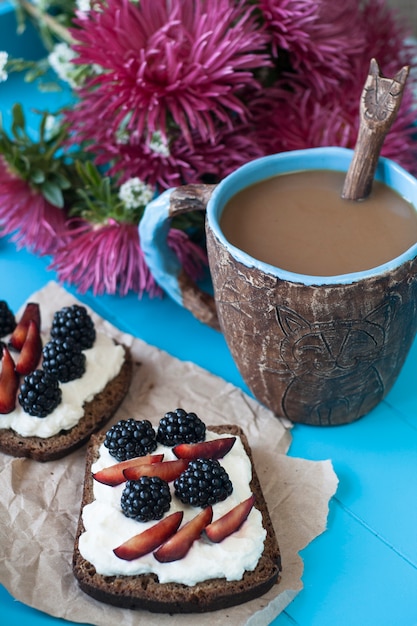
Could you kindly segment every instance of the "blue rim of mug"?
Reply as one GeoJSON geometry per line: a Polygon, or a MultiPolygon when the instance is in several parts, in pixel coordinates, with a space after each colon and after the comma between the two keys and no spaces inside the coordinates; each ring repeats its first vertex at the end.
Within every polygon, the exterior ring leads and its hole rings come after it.
{"type": "MultiPolygon", "coordinates": [[[[317,276],[297,273],[282,269],[256,259],[229,242],[221,231],[219,222],[223,209],[232,196],[243,189],[255,183],[278,174],[311,169],[328,169],[342,171],[347,171],[353,155],[352,149],[336,147],[319,147],[275,154],[257,159],[247,163],[221,181],[214,190],[207,206],[207,217],[211,228],[215,236],[237,261],[248,267],[255,268],[272,276],[295,283],[300,283],[310,286],[348,284],[372,277],[378,276],[390,271],[413,259],[417,254],[417,242],[400,255],[381,265],[362,271],[330,276],[317,276]]],[[[417,179],[395,162],[385,157],[380,157],[375,177],[394,189],[417,209],[417,179]]]]}

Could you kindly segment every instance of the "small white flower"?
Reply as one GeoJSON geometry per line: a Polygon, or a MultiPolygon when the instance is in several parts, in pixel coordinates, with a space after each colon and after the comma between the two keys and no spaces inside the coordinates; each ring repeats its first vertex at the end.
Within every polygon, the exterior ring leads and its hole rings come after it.
{"type": "Polygon", "coordinates": [[[8,60],[8,53],[4,51],[0,51],[0,82],[3,82],[7,80],[8,76],[8,74],[5,68],[8,60]]]}
{"type": "Polygon", "coordinates": [[[152,200],[154,193],[152,188],[137,177],[135,177],[128,180],[120,186],[119,193],[119,197],[128,209],[133,209],[143,207],[147,205],[152,200]]]}
{"type": "Polygon", "coordinates": [[[50,114],[48,114],[45,121],[45,136],[48,141],[58,134],[60,130],[60,124],[57,116],[50,114]]]}
{"type": "Polygon", "coordinates": [[[149,144],[149,148],[154,152],[163,155],[161,156],[169,157],[170,155],[169,147],[167,143],[165,143],[160,132],[156,130],[152,136],[149,144]]]}
{"type": "Polygon", "coordinates": [[[126,129],[122,128],[120,128],[115,132],[116,143],[122,145],[127,145],[129,142],[129,134],[126,129]]]}
{"type": "Polygon", "coordinates": [[[76,70],[76,67],[70,61],[75,58],[76,54],[74,50],[66,43],[57,43],[48,57],[49,63],[59,77],[66,82],[72,87],[76,87],[76,83],[72,76],[76,70]]]}
{"type": "Polygon", "coordinates": [[[86,16],[90,11],[94,11],[101,12],[102,8],[98,2],[94,2],[93,0],[76,0],[76,6],[79,13],[84,14],[80,17],[86,16]]]}
{"type": "Polygon", "coordinates": [[[128,112],[122,120],[118,128],[115,133],[115,139],[117,144],[123,145],[127,145],[130,140],[131,131],[128,131],[128,125],[130,120],[132,116],[132,112],[128,112]]]}
{"type": "Polygon", "coordinates": [[[83,12],[84,13],[88,13],[91,9],[91,1],[89,0],[76,0],[76,5],[79,11],[83,12]]]}

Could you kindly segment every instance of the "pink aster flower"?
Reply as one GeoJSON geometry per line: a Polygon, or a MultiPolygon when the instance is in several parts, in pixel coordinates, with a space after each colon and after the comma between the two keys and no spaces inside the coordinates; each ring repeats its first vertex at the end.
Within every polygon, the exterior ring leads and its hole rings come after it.
{"type": "Polygon", "coordinates": [[[257,136],[249,115],[247,120],[237,120],[232,130],[220,124],[216,125],[213,137],[215,141],[205,141],[197,135],[193,135],[193,149],[180,135],[173,144],[173,148],[187,164],[187,169],[182,170],[183,180],[189,183],[218,182],[248,161],[263,156],[262,148],[258,143],[257,136]]]}
{"type": "MultiPolygon", "coordinates": [[[[153,133],[161,137],[165,150],[156,150],[153,146],[153,136],[136,131],[126,132],[123,127],[116,134],[112,128],[113,118],[103,113],[99,124],[90,116],[86,115],[83,124],[75,135],[71,136],[68,143],[84,142],[84,149],[92,154],[92,159],[96,165],[105,167],[109,175],[118,177],[119,184],[135,176],[160,190],[186,183],[197,183],[208,176],[212,179],[219,180],[247,161],[263,155],[257,143],[252,121],[252,112],[253,102],[262,99],[262,106],[268,107],[270,103],[263,97],[264,89],[242,90],[242,97],[247,104],[248,116],[244,119],[236,117],[231,128],[215,119],[210,138],[203,138],[197,129],[191,130],[191,145],[178,128],[170,129],[169,137],[163,138],[161,133],[153,133]],[[88,140],[94,137],[93,141],[88,140]]],[[[91,92],[88,100],[90,104],[97,98],[97,92],[91,92]]],[[[80,106],[85,107],[84,101],[80,101],[80,106]]]]}
{"type": "MultiPolygon", "coordinates": [[[[368,0],[360,5],[354,0],[346,0],[344,4],[332,3],[334,11],[352,11],[352,20],[345,23],[345,34],[349,37],[352,24],[364,44],[360,47],[354,47],[349,51],[344,37],[337,38],[339,49],[334,51],[333,70],[325,55],[321,57],[313,53],[315,59],[326,66],[322,68],[325,81],[311,80],[314,74],[306,71],[308,60],[302,61],[302,48],[308,49],[307,42],[300,46],[299,60],[301,64],[298,72],[278,81],[266,96],[271,106],[254,111],[258,119],[259,141],[266,153],[320,146],[335,145],[354,148],[357,138],[359,119],[359,104],[371,57],[376,57],[384,76],[393,76],[404,64],[411,64],[416,52],[416,47],[406,41],[407,30],[383,0],[368,0]],[[352,69],[347,73],[340,71],[342,59],[352,60],[352,69]],[[333,78],[338,77],[337,89],[327,79],[329,71],[334,72],[333,78]],[[354,14],[359,16],[359,24],[353,18],[354,14]]],[[[414,126],[415,114],[413,88],[414,78],[410,76],[397,119],[385,140],[381,155],[394,159],[411,172],[416,172],[416,151],[414,126]]],[[[316,4],[322,15],[320,22],[322,30],[328,28],[328,36],[333,36],[335,24],[328,26],[329,19],[324,15],[331,15],[331,7],[325,10],[328,0],[302,2],[305,19],[312,19],[312,13],[306,10],[316,4]]],[[[289,9],[295,3],[279,0],[260,0],[262,5],[289,9]]],[[[311,28],[306,26],[305,36],[313,47],[314,39],[307,38],[307,32],[311,32],[311,28]]],[[[290,12],[288,19],[297,17],[290,12]]],[[[293,54],[298,54],[294,47],[293,54]]],[[[279,45],[284,45],[281,39],[279,45]]]]}
{"type": "MultiPolygon", "coordinates": [[[[359,125],[359,102],[361,87],[355,93],[349,88],[335,92],[331,91],[325,98],[318,98],[316,92],[311,89],[307,90],[293,82],[292,87],[293,91],[290,100],[286,89],[272,89],[274,106],[267,115],[262,117],[263,126],[259,125],[259,141],[266,154],[322,146],[337,146],[355,148],[359,125]]],[[[385,140],[381,154],[396,161],[411,173],[417,172],[417,149],[414,136],[415,128],[413,124],[416,115],[412,107],[413,95],[409,89],[404,95],[402,103],[396,119],[385,140]]]]}
{"type": "Polygon", "coordinates": [[[104,72],[88,81],[84,88],[80,90],[81,102],[68,117],[75,131],[91,129],[90,118],[98,125],[103,118],[112,119],[112,129],[115,134],[124,123],[128,132],[149,133],[160,131],[165,137],[169,118],[173,121],[190,141],[190,129],[198,128],[202,138],[209,138],[213,130],[213,120],[218,120],[232,127],[231,115],[245,116],[245,106],[238,97],[243,85],[258,85],[252,71],[269,65],[270,61],[264,52],[267,39],[255,16],[253,9],[242,0],[203,0],[193,3],[183,0],[141,0],[137,4],[126,0],[106,0],[95,10],[74,21],[78,28],[72,29],[72,35],[78,41],[74,48],[78,54],[77,62],[101,67],[104,72]]]}
{"type": "Polygon", "coordinates": [[[247,161],[263,155],[258,145],[250,123],[237,121],[233,131],[221,124],[216,124],[211,140],[203,140],[197,132],[192,133],[192,147],[180,132],[172,133],[166,151],[161,152],[155,151],[146,139],[138,137],[136,133],[132,133],[126,143],[118,143],[111,139],[97,137],[97,142],[94,146],[94,159],[97,165],[112,164],[109,170],[109,176],[119,176],[119,181],[122,182],[136,176],[159,189],[163,189],[184,184],[197,183],[208,180],[216,182],[247,161]]]}
{"type": "Polygon", "coordinates": [[[26,247],[35,253],[42,255],[53,253],[65,231],[64,223],[65,219],[64,211],[48,202],[40,193],[30,187],[28,183],[11,172],[5,160],[0,156],[0,232],[2,236],[13,234],[12,240],[16,243],[18,248],[26,247]]]}
{"type": "MultiPolygon", "coordinates": [[[[389,7],[385,0],[367,0],[362,9],[362,22],[366,37],[366,44],[361,54],[362,59],[376,58],[385,75],[393,77],[402,65],[413,64],[417,51],[416,47],[409,38],[410,30],[407,24],[398,15],[395,10],[389,7]]],[[[410,75],[408,85],[412,83],[413,79],[410,75]]]]}
{"type": "Polygon", "coordinates": [[[283,50],[288,53],[291,70],[296,72],[306,83],[322,93],[331,88],[338,88],[340,81],[356,79],[358,70],[358,50],[362,51],[366,44],[365,34],[362,25],[362,17],[360,9],[360,0],[346,0],[339,2],[332,0],[257,0],[271,39],[273,54],[279,58],[283,50]]]}
{"type": "MultiPolygon", "coordinates": [[[[68,239],[56,252],[50,268],[56,271],[60,281],[76,285],[81,294],[92,288],[94,295],[106,293],[126,295],[130,290],[141,295],[146,292],[153,296],[162,294],[161,290],[156,284],[146,264],[140,245],[138,230],[136,224],[120,223],[110,219],[105,225],[94,225],[83,220],[74,220],[68,239]]],[[[194,280],[198,277],[206,260],[205,254],[200,247],[193,243],[183,231],[171,229],[168,244],[176,251],[185,270],[194,280]]]]}

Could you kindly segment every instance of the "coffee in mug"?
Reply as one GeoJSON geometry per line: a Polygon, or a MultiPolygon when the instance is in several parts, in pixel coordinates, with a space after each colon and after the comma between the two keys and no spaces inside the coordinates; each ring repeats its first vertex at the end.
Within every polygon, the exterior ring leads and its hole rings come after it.
{"type": "Polygon", "coordinates": [[[221,216],[220,225],[226,239],[232,244],[260,261],[295,273],[322,276],[333,276],[366,270],[380,265],[400,255],[417,242],[417,214],[413,206],[395,191],[380,181],[375,181],[371,194],[366,200],[359,202],[343,199],[341,195],[346,172],[327,170],[311,170],[278,175],[254,184],[238,192],[228,201],[221,216]]]}

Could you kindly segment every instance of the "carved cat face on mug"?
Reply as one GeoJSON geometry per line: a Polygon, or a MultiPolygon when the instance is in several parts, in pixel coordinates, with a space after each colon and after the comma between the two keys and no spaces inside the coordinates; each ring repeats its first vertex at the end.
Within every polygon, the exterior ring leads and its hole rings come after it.
{"type": "Polygon", "coordinates": [[[277,321],[284,334],[281,344],[281,356],[292,376],[283,398],[284,413],[291,419],[303,417],[313,423],[322,424],[343,423],[347,415],[360,415],[366,412],[375,397],[383,398],[384,385],[377,368],[374,364],[386,341],[393,308],[393,300],[389,300],[362,319],[310,323],[306,319],[284,306],[276,307],[277,321]],[[317,386],[321,387],[325,400],[319,403],[314,400],[317,386]]]}
{"type": "Polygon", "coordinates": [[[285,306],[276,306],[277,321],[284,334],[284,338],[281,344],[281,357],[291,372],[296,376],[302,376],[304,380],[312,380],[316,378],[335,378],[342,377],[354,370],[368,369],[369,363],[373,362],[383,347],[392,312],[392,302],[387,302],[361,320],[339,320],[327,322],[318,322],[312,323],[285,306]]]}

